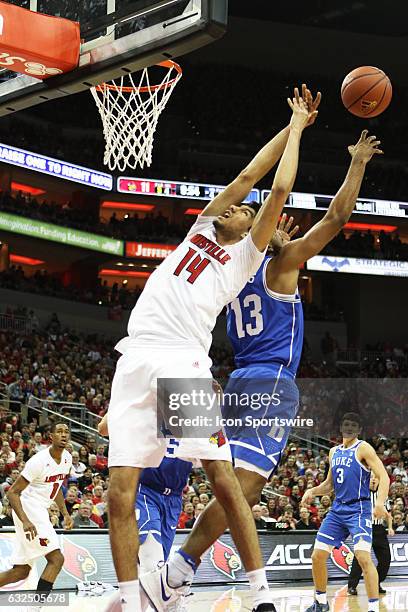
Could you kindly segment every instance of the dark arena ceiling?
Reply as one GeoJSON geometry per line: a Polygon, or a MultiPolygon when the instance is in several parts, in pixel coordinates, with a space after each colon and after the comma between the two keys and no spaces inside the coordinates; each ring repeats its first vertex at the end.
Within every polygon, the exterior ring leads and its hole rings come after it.
{"type": "Polygon", "coordinates": [[[276,2],[272,0],[230,0],[229,7],[230,16],[245,18],[253,18],[300,25],[362,33],[396,37],[408,35],[408,0],[345,0],[311,0],[307,2],[296,0],[292,2],[276,2]]]}

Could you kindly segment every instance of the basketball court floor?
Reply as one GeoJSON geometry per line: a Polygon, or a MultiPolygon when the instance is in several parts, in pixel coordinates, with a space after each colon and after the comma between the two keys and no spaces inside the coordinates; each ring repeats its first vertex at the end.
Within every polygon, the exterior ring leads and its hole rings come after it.
{"type": "MultiPolygon", "coordinates": [[[[195,591],[186,601],[186,612],[236,612],[253,610],[248,587],[226,587],[222,591],[218,586],[216,591],[210,586],[195,591]]],[[[301,586],[278,586],[274,588],[275,598],[275,604],[278,612],[302,612],[313,603],[313,585],[301,586]]],[[[328,597],[331,612],[367,612],[367,599],[363,584],[359,586],[359,595],[351,597],[347,595],[347,587],[341,584],[328,586],[328,597]]],[[[66,609],[72,612],[107,612],[111,609],[117,609],[113,604],[118,598],[116,592],[97,597],[78,597],[75,593],[70,594],[70,605],[62,607],[47,607],[48,612],[61,612],[66,609]]],[[[406,583],[400,582],[387,582],[384,586],[388,592],[380,598],[380,611],[385,612],[408,611],[408,591],[406,583]]]]}

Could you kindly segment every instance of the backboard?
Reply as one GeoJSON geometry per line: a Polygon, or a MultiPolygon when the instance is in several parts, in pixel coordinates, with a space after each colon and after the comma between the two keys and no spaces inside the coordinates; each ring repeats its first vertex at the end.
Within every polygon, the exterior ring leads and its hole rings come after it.
{"type": "Polygon", "coordinates": [[[42,81],[33,77],[14,73],[0,67],[0,117],[5,115],[56,98],[79,92],[101,83],[165,60],[175,58],[207,44],[222,36],[226,29],[228,6],[228,0],[64,0],[5,0],[10,3],[38,12],[79,21],[82,41],[79,66],[74,71],[42,81]]]}

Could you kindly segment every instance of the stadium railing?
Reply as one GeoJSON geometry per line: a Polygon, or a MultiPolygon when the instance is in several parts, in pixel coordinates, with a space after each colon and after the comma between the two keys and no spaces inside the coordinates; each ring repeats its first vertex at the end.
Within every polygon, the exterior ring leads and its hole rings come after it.
{"type": "Polygon", "coordinates": [[[28,318],[23,316],[19,316],[2,313],[0,315],[0,331],[13,331],[23,333],[28,333],[32,331],[32,327],[31,322],[28,318]]]}
{"type": "Polygon", "coordinates": [[[84,404],[76,404],[65,402],[56,402],[44,400],[40,400],[32,395],[27,403],[21,405],[21,419],[24,424],[28,423],[33,412],[38,415],[39,425],[43,425],[51,421],[65,422],[70,428],[71,432],[71,439],[74,444],[80,446],[86,443],[89,437],[95,438],[96,444],[102,443],[106,444],[107,440],[98,434],[97,425],[101,417],[100,417],[89,412],[84,404]],[[62,408],[66,407],[70,409],[77,408],[77,418],[72,415],[68,416],[64,414],[57,408],[62,408]],[[32,397],[35,401],[30,403],[32,397]]]}

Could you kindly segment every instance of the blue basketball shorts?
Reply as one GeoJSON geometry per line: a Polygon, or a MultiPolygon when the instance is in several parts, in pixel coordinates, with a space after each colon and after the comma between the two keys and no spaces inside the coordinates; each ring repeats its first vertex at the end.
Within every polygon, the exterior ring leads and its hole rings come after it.
{"type": "Polygon", "coordinates": [[[139,531],[140,544],[144,543],[150,532],[154,537],[162,546],[164,554],[164,560],[168,559],[174,539],[178,522],[182,507],[182,499],[181,495],[165,495],[154,490],[144,485],[140,485],[135,507],[139,531]]]}
{"type": "Polygon", "coordinates": [[[233,372],[224,391],[222,414],[225,424],[225,428],[230,444],[234,466],[258,473],[268,479],[276,469],[284,450],[298,411],[299,403],[299,392],[293,374],[278,364],[266,364],[237,369],[233,372]]]}
{"type": "Polygon", "coordinates": [[[340,547],[350,534],[352,538],[354,547],[362,540],[370,546],[372,545],[372,510],[371,501],[368,500],[347,505],[334,502],[333,506],[324,519],[316,537],[316,541],[336,548],[340,547]]]}

